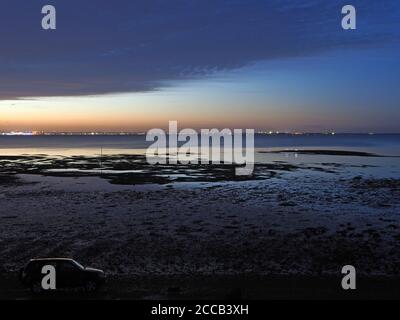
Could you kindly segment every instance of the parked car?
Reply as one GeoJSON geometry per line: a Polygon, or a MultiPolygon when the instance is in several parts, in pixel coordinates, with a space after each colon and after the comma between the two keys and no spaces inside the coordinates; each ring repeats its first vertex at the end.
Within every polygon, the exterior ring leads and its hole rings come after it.
{"type": "Polygon", "coordinates": [[[77,288],[81,287],[88,291],[94,291],[104,284],[106,278],[105,273],[101,270],[82,266],[82,265],[72,259],[64,258],[46,258],[42,259],[31,259],[24,268],[20,269],[20,279],[23,285],[30,288],[33,292],[37,293],[43,291],[41,281],[46,274],[42,274],[42,268],[47,265],[50,265],[54,267],[56,272],[56,289],[65,288],[77,288]]]}

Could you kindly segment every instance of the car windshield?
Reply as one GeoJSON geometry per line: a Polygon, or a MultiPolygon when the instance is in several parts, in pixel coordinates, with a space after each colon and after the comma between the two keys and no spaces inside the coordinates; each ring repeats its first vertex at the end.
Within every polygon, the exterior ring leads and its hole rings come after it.
{"type": "Polygon", "coordinates": [[[74,260],[72,262],[81,269],[85,269],[82,265],[74,260]]]}

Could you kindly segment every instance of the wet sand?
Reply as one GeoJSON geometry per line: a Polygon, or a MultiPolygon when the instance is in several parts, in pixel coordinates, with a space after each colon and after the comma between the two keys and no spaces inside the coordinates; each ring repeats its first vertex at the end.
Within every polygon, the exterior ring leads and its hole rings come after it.
{"type": "Polygon", "coordinates": [[[190,171],[194,179],[168,179],[163,183],[151,180],[146,184],[110,183],[99,174],[61,173],[47,175],[33,170],[19,170],[3,165],[0,177],[0,283],[5,283],[4,291],[15,297],[26,297],[28,293],[18,289],[12,276],[32,257],[71,257],[86,265],[105,270],[111,281],[101,297],[126,298],[161,298],[178,293],[180,298],[223,298],[236,292],[246,298],[274,298],[337,297],[333,287],[340,286],[342,265],[350,264],[355,266],[360,277],[368,280],[367,289],[358,293],[371,297],[399,297],[396,284],[400,270],[400,223],[400,179],[376,179],[361,177],[344,178],[336,174],[334,165],[315,171],[311,165],[306,170],[286,163],[276,163],[262,166],[253,178],[242,181],[232,181],[229,175],[220,175],[225,179],[199,179],[190,171]]]}

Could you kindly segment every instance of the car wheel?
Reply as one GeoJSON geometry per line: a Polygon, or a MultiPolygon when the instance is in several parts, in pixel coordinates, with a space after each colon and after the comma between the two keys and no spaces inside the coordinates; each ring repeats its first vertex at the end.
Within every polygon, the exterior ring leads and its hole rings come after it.
{"type": "Polygon", "coordinates": [[[93,281],[88,281],[87,283],[86,281],[85,287],[85,291],[89,292],[93,292],[97,290],[97,283],[93,281]]]}
{"type": "Polygon", "coordinates": [[[31,292],[35,294],[39,294],[43,291],[42,288],[41,284],[40,282],[36,282],[31,285],[31,292]]]}

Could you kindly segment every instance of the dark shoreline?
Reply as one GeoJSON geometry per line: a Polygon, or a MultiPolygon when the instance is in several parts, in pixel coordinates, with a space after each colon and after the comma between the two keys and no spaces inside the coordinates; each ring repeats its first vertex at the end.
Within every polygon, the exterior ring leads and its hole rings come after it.
{"type": "Polygon", "coordinates": [[[230,276],[219,275],[203,276],[198,275],[188,276],[161,276],[157,275],[137,276],[115,276],[109,277],[105,286],[96,292],[86,292],[82,290],[64,290],[54,293],[32,294],[29,289],[22,286],[15,274],[0,274],[0,300],[24,300],[73,299],[142,300],[241,300],[333,300],[337,299],[344,300],[364,299],[371,300],[400,300],[400,277],[387,277],[383,276],[369,277],[357,277],[357,290],[344,290],[341,286],[342,276],[338,270],[338,276],[295,276],[291,275],[285,276],[264,276],[248,274],[241,274],[230,276]]]}
{"type": "Polygon", "coordinates": [[[338,150],[333,150],[315,149],[317,150],[309,149],[306,150],[302,149],[283,149],[285,150],[265,151],[258,151],[258,153],[268,153],[272,154],[283,153],[293,153],[307,155],[318,155],[341,156],[364,157],[388,157],[392,158],[397,156],[389,156],[381,155],[373,153],[365,152],[354,151],[338,150]]]}

